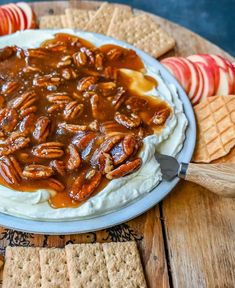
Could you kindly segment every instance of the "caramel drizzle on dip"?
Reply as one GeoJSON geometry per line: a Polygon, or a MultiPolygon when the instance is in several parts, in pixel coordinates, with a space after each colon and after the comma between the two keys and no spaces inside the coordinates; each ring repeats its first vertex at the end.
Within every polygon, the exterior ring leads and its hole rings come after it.
{"type": "Polygon", "coordinates": [[[46,41],[38,49],[22,49],[18,47],[7,47],[0,50],[0,164],[0,183],[18,191],[33,191],[44,188],[51,191],[50,205],[55,208],[66,207],[77,207],[87,199],[100,191],[113,179],[125,176],[137,170],[141,165],[141,159],[137,156],[142,146],[143,138],[154,133],[160,133],[172,111],[166,102],[144,94],[157,86],[156,80],[144,74],[144,65],[135,51],[114,45],[94,46],[86,40],[71,35],[59,33],[54,38],[46,41]]]}

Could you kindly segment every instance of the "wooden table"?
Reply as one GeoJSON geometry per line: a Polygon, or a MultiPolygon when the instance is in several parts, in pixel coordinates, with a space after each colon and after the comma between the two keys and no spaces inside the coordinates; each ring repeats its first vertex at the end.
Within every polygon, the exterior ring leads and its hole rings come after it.
{"type": "MultiPolygon", "coordinates": [[[[88,233],[80,235],[60,236],[36,235],[0,228],[0,253],[4,253],[4,246],[9,245],[37,246],[50,247],[62,247],[66,244],[71,243],[122,241],[137,240],[148,284],[152,288],[160,287],[199,288],[207,287],[230,288],[235,287],[235,200],[221,198],[194,184],[182,182],[163,201],[143,215],[129,222],[102,231],[88,233]]],[[[156,21],[174,36],[177,42],[176,50],[168,54],[185,56],[196,53],[218,53],[232,59],[229,55],[211,43],[195,34],[175,24],[156,16],[156,21]]],[[[68,2],[54,2],[32,3],[37,15],[54,14],[62,14],[66,7],[82,7],[92,9],[96,9],[101,3],[89,1],[74,1],[68,2]]]]}

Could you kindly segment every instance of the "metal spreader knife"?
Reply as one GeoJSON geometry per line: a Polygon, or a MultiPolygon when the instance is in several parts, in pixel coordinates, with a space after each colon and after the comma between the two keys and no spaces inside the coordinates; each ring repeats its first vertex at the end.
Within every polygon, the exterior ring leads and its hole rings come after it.
{"type": "Polygon", "coordinates": [[[161,170],[163,175],[163,180],[170,181],[176,177],[178,177],[195,183],[200,185],[217,194],[226,197],[235,197],[235,163],[209,164],[179,163],[176,158],[169,156],[157,153],[155,156],[160,165],[161,170]]]}

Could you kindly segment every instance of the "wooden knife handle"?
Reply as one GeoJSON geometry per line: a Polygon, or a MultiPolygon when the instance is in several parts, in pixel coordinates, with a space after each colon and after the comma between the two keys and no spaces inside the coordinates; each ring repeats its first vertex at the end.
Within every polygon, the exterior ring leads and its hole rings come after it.
{"type": "Polygon", "coordinates": [[[226,197],[235,197],[235,164],[230,163],[220,164],[195,164],[191,163],[187,165],[183,163],[181,165],[181,170],[185,170],[179,173],[179,177],[183,178],[186,180],[193,182],[200,185],[217,194],[226,197]]]}

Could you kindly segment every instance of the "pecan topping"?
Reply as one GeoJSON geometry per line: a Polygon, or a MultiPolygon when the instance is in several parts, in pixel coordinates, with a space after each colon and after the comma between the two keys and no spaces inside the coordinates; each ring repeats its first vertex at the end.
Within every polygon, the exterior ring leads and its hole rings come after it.
{"type": "Polygon", "coordinates": [[[8,155],[13,153],[23,148],[27,147],[30,141],[31,140],[27,137],[25,137],[25,134],[20,132],[13,132],[10,136],[4,143],[0,145],[0,155],[8,155]]]}
{"type": "Polygon", "coordinates": [[[67,169],[69,170],[73,170],[77,169],[80,165],[81,163],[81,159],[80,155],[76,149],[76,147],[72,144],[71,143],[68,147],[68,152],[67,169]]]}
{"type": "Polygon", "coordinates": [[[79,76],[78,75],[74,69],[70,67],[66,67],[68,68],[64,68],[61,73],[62,77],[67,80],[74,79],[75,79],[79,76]]]}
{"type": "Polygon", "coordinates": [[[95,66],[97,70],[103,70],[103,65],[104,55],[100,53],[99,53],[95,55],[95,66]]]}
{"type": "Polygon", "coordinates": [[[66,175],[65,174],[65,166],[63,161],[61,160],[52,160],[50,163],[50,165],[55,172],[62,176],[66,175]]]}
{"type": "Polygon", "coordinates": [[[117,168],[106,174],[106,178],[111,180],[111,179],[123,177],[127,175],[132,173],[140,168],[142,162],[143,161],[139,158],[136,159],[127,163],[123,164],[117,168]]]}
{"type": "Polygon", "coordinates": [[[55,191],[60,192],[64,191],[65,187],[61,182],[53,178],[49,178],[47,181],[47,183],[50,189],[54,190],[55,191]]]}
{"type": "Polygon", "coordinates": [[[83,111],[84,107],[84,105],[83,104],[79,104],[77,101],[73,101],[69,103],[65,106],[64,112],[64,116],[65,120],[69,120],[70,121],[78,118],[83,111]]]}
{"type": "Polygon", "coordinates": [[[141,124],[141,118],[137,115],[133,113],[132,112],[131,117],[129,117],[125,115],[118,112],[116,112],[114,119],[120,124],[124,126],[129,129],[131,129],[139,127],[141,124]]]}
{"type": "Polygon", "coordinates": [[[49,74],[49,75],[40,76],[36,76],[33,80],[33,86],[40,87],[45,87],[48,89],[46,90],[52,91],[56,90],[58,86],[59,86],[61,82],[61,78],[59,76],[55,75],[53,75],[49,74]]]}
{"type": "Polygon", "coordinates": [[[54,93],[48,94],[46,98],[47,98],[50,103],[59,104],[65,104],[70,102],[71,100],[71,99],[68,95],[67,93],[63,93],[57,92],[58,93],[54,93]]]}
{"type": "Polygon", "coordinates": [[[4,156],[0,157],[0,176],[6,183],[11,184],[15,184],[13,185],[19,184],[19,183],[21,180],[21,176],[22,172],[20,167],[14,156],[4,156]]]}
{"type": "Polygon", "coordinates": [[[73,60],[77,67],[83,66],[87,64],[88,59],[86,53],[84,51],[80,51],[76,53],[73,56],[73,60]]]}
{"type": "Polygon", "coordinates": [[[99,169],[102,173],[106,174],[113,170],[114,169],[114,165],[113,160],[111,155],[107,153],[101,153],[101,154],[98,161],[99,169]]]}
{"type": "Polygon", "coordinates": [[[116,48],[114,48],[110,50],[109,51],[107,54],[108,59],[113,61],[114,60],[118,60],[123,54],[124,53],[116,48]]]}
{"type": "Polygon", "coordinates": [[[33,137],[40,143],[45,142],[50,132],[50,122],[49,118],[45,116],[41,116],[37,121],[35,127],[35,129],[33,133],[33,137]]]}
{"type": "Polygon", "coordinates": [[[32,113],[24,117],[19,126],[19,130],[25,134],[28,134],[34,131],[34,126],[36,118],[36,115],[32,113]]]}
{"type": "Polygon", "coordinates": [[[53,169],[50,167],[42,165],[35,165],[31,164],[33,165],[26,165],[24,169],[22,175],[28,179],[41,179],[48,178],[53,175],[53,169]]]}
{"type": "Polygon", "coordinates": [[[32,151],[33,155],[34,155],[40,158],[52,159],[53,158],[59,158],[64,155],[64,152],[62,148],[64,146],[62,143],[58,142],[48,142],[39,145],[33,148],[32,151]]]}
{"type": "Polygon", "coordinates": [[[123,102],[124,104],[125,99],[124,95],[126,91],[125,91],[123,87],[118,87],[116,91],[116,93],[114,97],[113,96],[112,104],[115,108],[115,110],[119,109],[122,104],[123,102]]]}
{"type": "Polygon", "coordinates": [[[89,77],[84,77],[78,82],[78,86],[77,87],[78,91],[82,92],[88,89],[89,89],[90,86],[96,83],[97,79],[96,77],[92,76],[87,76],[89,77]]]}
{"type": "Polygon", "coordinates": [[[69,132],[75,134],[76,134],[82,131],[87,131],[88,129],[89,128],[85,125],[67,124],[69,123],[63,122],[58,124],[59,132],[61,134],[62,134],[61,131],[69,132]]]}
{"type": "Polygon", "coordinates": [[[93,140],[97,137],[97,133],[93,132],[91,132],[85,133],[87,132],[84,132],[80,133],[73,138],[72,142],[80,151],[85,150],[91,141],[93,140]]]}
{"type": "Polygon", "coordinates": [[[100,183],[102,174],[98,171],[92,170],[93,171],[84,172],[79,176],[77,178],[74,182],[71,188],[70,195],[70,197],[76,201],[81,202],[86,200],[93,193],[100,183]]]}
{"type": "Polygon", "coordinates": [[[90,99],[91,104],[92,112],[93,117],[97,119],[97,118],[99,119],[101,115],[101,114],[98,107],[99,100],[99,96],[96,94],[94,94],[90,99]]]}
{"type": "Polygon", "coordinates": [[[44,59],[45,58],[49,56],[47,50],[42,48],[37,48],[39,49],[30,49],[26,50],[25,54],[26,54],[27,57],[38,58],[44,59]]]}
{"type": "MultiPolygon", "coordinates": [[[[35,105],[34,107],[35,102],[37,101],[37,97],[35,93],[33,92],[26,92],[19,97],[14,100],[11,106],[13,108],[20,110],[21,115],[25,116],[27,115],[23,115],[25,111],[28,111],[28,109],[36,107],[35,105]]],[[[34,113],[36,111],[35,109],[34,113]]]]}
{"type": "Polygon", "coordinates": [[[157,125],[161,125],[164,124],[169,116],[169,114],[170,114],[168,109],[164,109],[160,110],[156,112],[155,113],[151,120],[152,120],[153,123],[157,125]]]}
{"type": "Polygon", "coordinates": [[[0,110],[0,129],[4,131],[5,132],[12,132],[14,129],[18,121],[18,115],[15,109],[14,109],[5,108],[0,110]]]}
{"type": "Polygon", "coordinates": [[[1,92],[7,96],[11,94],[19,87],[19,83],[14,81],[12,81],[5,83],[2,87],[1,92]]]}
{"type": "Polygon", "coordinates": [[[72,61],[72,57],[69,55],[64,56],[62,57],[60,62],[58,62],[57,67],[58,68],[67,66],[71,65],[72,61]]]}

